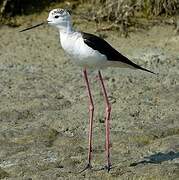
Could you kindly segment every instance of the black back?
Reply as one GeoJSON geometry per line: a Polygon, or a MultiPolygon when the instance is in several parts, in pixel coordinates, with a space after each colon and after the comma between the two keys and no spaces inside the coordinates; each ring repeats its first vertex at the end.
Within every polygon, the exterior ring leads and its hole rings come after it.
{"type": "Polygon", "coordinates": [[[90,47],[95,50],[99,51],[100,53],[105,55],[109,61],[119,61],[123,63],[127,64],[135,68],[139,69],[155,74],[155,73],[151,71],[141,67],[138,65],[129,60],[128,58],[124,56],[116,50],[107,42],[103,39],[99,37],[92,34],[82,32],[82,36],[84,40],[85,43],[90,47]]]}

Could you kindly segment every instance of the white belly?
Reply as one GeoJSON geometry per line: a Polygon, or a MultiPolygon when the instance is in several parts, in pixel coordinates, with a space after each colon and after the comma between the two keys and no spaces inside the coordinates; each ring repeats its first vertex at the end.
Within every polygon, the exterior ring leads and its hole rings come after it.
{"type": "Polygon", "coordinates": [[[69,34],[60,34],[60,39],[62,48],[63,48],[68,55],[70,55],[70,56],[77,65],[85,67],[98,68],[106,67],[108,62],[106,56],[102,54],[95,50],[94,50],[84,43],[83,38],[82,38],[80,33],[76,32],[75,33],[69,34]]]}

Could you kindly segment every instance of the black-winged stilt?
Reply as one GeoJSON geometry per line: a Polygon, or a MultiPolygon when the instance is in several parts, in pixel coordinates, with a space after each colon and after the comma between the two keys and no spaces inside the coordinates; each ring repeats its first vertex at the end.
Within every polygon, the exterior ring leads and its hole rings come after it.
{"type": "MultiPolygon", "coordinates": [[[[108,67],[112,67],[129,68],[141,70],[149,72],[155,74],[155,73],[142,67],[134,63],[114,49],[111,45],[101,38],[89,33],[75,31],[72,26],[71,21],[71,16],[67,10],[63,9],[55,9],[50,12],[47,21],[49,25],[55,26],[59,31],[60,35],[60,39],[61,45],[64,50],[73,60],[76,64],[83,67],[83,73],[85,81],[89,99],[89,117],[89,134],[88,161],[86,167],[83,169],[85,170],[92,167],[91,165],[92,153],[92,140],[94,108],[94,105],[87,74],[87,68],[93,68],[98,69],[98,74],[102,89],[106,106],[105,126],[106,134],[105,140],[106,160],[106,164],[105,168],[109,171],[111,167],[110,152],[110,125],[111,107],[103,80],[100,69],[108,67]]],[[[43,23],[37,25],[23,30],[21,32],[31,29],[38,26],[42,25],[43,23]]]]}

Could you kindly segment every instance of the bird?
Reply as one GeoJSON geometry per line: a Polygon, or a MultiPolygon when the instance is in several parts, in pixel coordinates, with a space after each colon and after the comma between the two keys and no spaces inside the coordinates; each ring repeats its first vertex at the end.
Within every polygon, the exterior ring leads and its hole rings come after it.
{"type": "MultiPolygon", "coordinates": [[[[60,40],[61,46],[67,55],[69,55],[73,62],[82,68],[84,78],[88,96],[89,102],[89,123],[88,142],[88,146],[87,163],[84,168],[81,172],[92,168],[92,153],[93,149],[92,147],[93,131],[94,111],[95,109],[87,72],[88,69],[94,69],[98,71],[98,75],[102,90],[106,107],[105,112],[105,151],[106,163],[104,167],[109,173],[112,166],[111,160],[110,143],[110,131],[111,109],[111,105],[108,96],[106,88],[102,75],[101,70],[105,68],[109,67],[130,68],[134,70],[141,70],[150,73],[155,74],[154,72],[144,68],[136,64],[123,55],[114,48],[105,40],[95,35],[86,32],[78,31],[73,28],[72,23],[71,15],[68,10],[59,8],[58,9],[54,9],[50,11],[47,19],[47,23],[52,26],[56,27],[59,31],[60,40]]],[[[44,23],[40,23],[40,24],[24,29],[19,32],[21,32],[37,27],[44,23]]]]}

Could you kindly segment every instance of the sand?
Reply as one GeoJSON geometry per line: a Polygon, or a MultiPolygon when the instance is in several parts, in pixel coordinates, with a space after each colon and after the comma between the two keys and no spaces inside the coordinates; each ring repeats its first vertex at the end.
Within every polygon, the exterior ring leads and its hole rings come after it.
{"type": "MultiPolygon", "coordinates": [[[[157,179],[179,179],[179,54],[179,37],[171,25],[150,26],[149,30],[137,30],[130,33],[128,38],[120,37],[119,33],[115,31],[101,32],[107,36],[106,40],[122,53],[140,65],[158,73],[156,76],[145,72],[114,68],[102,70],[112,106],[111,135],[112,170],[108,173],[101,169],[105,164],[104,137],[105,139],[104,118],[105,107],[95,69],[88,71],[95,103],[95,113],[92,170],[88,170],[82,173],[78,173],[87,164],[88,104],[84,81],[82,77],[81,68],[76,66],[64,53],[59,43],[58,30],[45,26],[23,33],[17,32],[24,27],[12,28],[5,26],[0,26],[0,179],[31,179],[35,180],[46,179],[157,179]]],[[[84,25],[77,23],[79,29],[94,33],[94,24],[83,21],[84,25]]]]}

